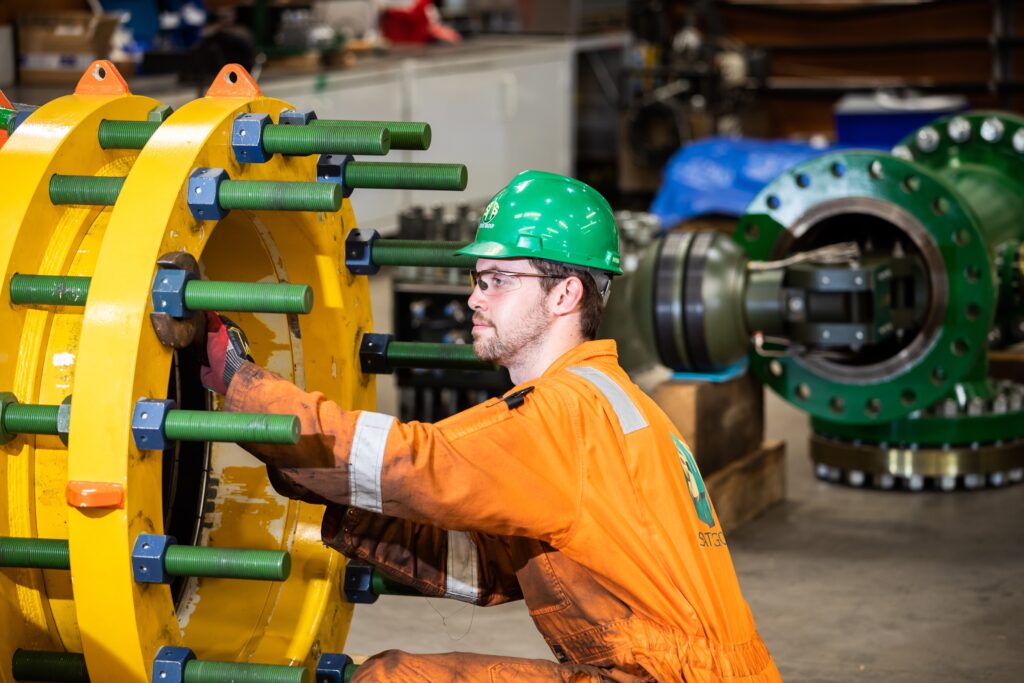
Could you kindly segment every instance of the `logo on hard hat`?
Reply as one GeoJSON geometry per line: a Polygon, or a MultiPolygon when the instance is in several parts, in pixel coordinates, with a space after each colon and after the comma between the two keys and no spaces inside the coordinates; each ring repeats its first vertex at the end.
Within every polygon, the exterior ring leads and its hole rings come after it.
{"type": "Polygon", "coordinates": [[[715,527],[715,521],[708,494],[704,483],[694,458],[684,443],[673,434],[672,436],[686,481],[688,490],[696,511],[698,518],[711,528],[715,527]]]}
{"type": "Polygon", "coordinates": [[[497,201],[491,201],[487,206],[483,212],[482,221],[489,223],[493,221],[499,210],[499,205],[497,201]]]}

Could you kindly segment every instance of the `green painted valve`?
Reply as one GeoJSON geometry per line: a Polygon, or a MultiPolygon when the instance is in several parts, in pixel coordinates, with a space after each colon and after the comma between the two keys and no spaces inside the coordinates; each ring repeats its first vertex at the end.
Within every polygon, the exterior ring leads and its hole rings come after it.
{"type": "Polygon", "coordinates": [[[84,657],[81,653],[28,650],[19,648],[13,654],[11,666],[12,679],[16,681],[30,681],[60,683],[89,683],[89,677],[84,657]]]}
{"type": "MultiPolygon", "coordinates": [[[[335,183],[229,180],[220,182],[217,197],[221,209],[312,211],[335,212],[342,206],[342,191],[335,183]]],[[[56,205],[90,205],[113,206],[126,179],[122,177],[54,175],[50,178],[49,191],[51,202],[56,205]]]]}
{"type": "MultiPolygon", "coordinates": [[[[292,565],[290,555],[287,551],[256,549],[223,548],[171,544],[166,547],[163,569],[166,574],[173,576],[279,581],[287,580],[292,565]]],[[[53,539],[0,537],[0,567],[11,567],[62,570],[71,569],[68,540],[53,539]]]]}
{"type": "Polygon", "coordinates": [[[391,148],[398,150],[415,150],[420,151],[427,150],[431,143],[432,136],[430,124],[422,122],[351,120],[322,120],[316,119],[309,124],[315,127],[334,127],[345,128],[382,127],[390,133],[391,148]]]}
{"type": "Polygon", "coordinates": [[[164,438],[168,440],[259,443],[293,445],[298,443],[300,435],[300,424],[298,418],[292,415],[283,415],[171,409],[167,413],[164,428],[164,438]]]}
{"type": "Polygon", "coordinates": [[[351,188],[384,189],[406,189],[464,191],[468,183],[468,170],[464,164],[405,163],[393,162],[364,162],[352,161],[345,165],[344,184],[351,188]]]}
{"type": "Polygon", "coordinates": [[[437,241],[390,239],[378,239],[372,243],[370,259],[374,266],[422,266],[470,269],[474,267],[477,260],[476,256],[459,255],[455,252],[464,247],[467,243],[456,241],[437,241]]]}
{"type": "MultiPolygon", "coordinates": [[[[236,312],[286,313],[304,314],[311,310],[313,302],[312,288],[307,285],[284,283],[255,283],[197,280],[190,280],[184,287],[184,303],[191,310],[210,310],[236,312]]],[[[85,306],[91,278],[76,276],[47,276],[16,274],[11,278],[10,289],[11,303],[18,305],[48,305],[85,306]]]]}
{"type": "MultiPolygon", "coordinates": [[[[362,126],[328,127],[294,126],[270,124],[263,131],[263,148],[265,152],[295,155],[330,154],[350,154],[385,155],[391,150],[391,139],[389,129],[383,126],[362,126]]],[[[101,122],[98,132],[100,146],[104,149],[142,149],[162,123],[158,121],[130,121],[106,120],[101,122]]]]}

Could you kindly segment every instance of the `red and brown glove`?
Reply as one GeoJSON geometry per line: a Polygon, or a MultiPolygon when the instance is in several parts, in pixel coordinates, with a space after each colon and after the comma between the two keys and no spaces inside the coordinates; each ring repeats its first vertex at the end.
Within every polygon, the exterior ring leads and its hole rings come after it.
{"type": "Polygon", "coordinates": [[[209,311],[206,314],[207,323],[206,344],[206,363],[200,370],[202,384],[209,390],[225,395],[234,376],[244,362],[253,360],[249,354],[248,340],[240,327],[228,318],[209,311]]]}

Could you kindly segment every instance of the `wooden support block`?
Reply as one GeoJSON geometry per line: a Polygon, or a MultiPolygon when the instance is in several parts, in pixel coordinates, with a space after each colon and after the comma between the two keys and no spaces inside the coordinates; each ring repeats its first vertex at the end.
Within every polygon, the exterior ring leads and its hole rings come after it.
{"type": "Polygon", "coordinates": [[[989,351],[989,372],[990,376],[1000,379],[1007,379],[1019,383],[1024,384],[1024,352],[1019,351],[999,350],[999,351],[989,351]]]}
{"type": "Polygon", "coordinates": [[[724,467],[734,460],[761,447],[764,431],[763,404],[763,387],[751,374],[747,374],[724,382],[697,382],[669,380],[657,386],[650,394],[670,418],[693,453],[704,477],[724,467]]]}
{"type": "Polygon", "coordinates": [[[785,464],[785,442],[778,440],[766,440],[759,449],[729,464],[723,468],[703,478],[723,530],[730,531],[742,526],[785,498],[786,485],[785,464]]]}

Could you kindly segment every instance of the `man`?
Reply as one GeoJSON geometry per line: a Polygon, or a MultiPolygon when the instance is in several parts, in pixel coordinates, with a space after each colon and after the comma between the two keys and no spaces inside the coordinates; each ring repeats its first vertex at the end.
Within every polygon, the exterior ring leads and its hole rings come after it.
{"type": "Polygon", "coordinates": [[[325,544],[427,594],[489,605],[523,598],[558,662],[468,654],[414,655],[391,650],[371,658],[359,669],[353,681],[777,681],[781,679],[741,595],[729,554],[693,458],[668,418],[619,367],[614,341],[594,340],[612,275],[620,274],[617,234],[610,206],[593,188],[570,178],[530,170],[517,176],[485,209],[475,241],[459,252],[477,257],[472,296],[474,349],[479,356],[507,367],[516,386],[508,393],[435,424],[406,423],[369,411],[345,411],[319,393],[308,393],[247,361],[241,333],[212,316],[204,382],[227,393],[227,410],[298,414],[303,438],[297,447],[258,446],[250,449],[267,463],[274,486],[290,497],[327,504],[322,531],[325,544]]]}

